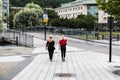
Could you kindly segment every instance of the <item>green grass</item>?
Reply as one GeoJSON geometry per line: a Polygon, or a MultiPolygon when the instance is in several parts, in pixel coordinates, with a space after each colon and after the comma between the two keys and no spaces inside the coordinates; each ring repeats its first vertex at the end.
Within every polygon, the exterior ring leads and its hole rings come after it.
{"type": "MultiPolygon", "coordinates": [[[[73,35],[74,38],[83,39],[87,40],[86,39],[86,34],[82,34],[84,35],[73,35]]],[[[102,35],[107,36],[109,36],[110,33],[108,32],[99,32],[99,38],[101,41],[102,35]]],[[[88,34],[88,40],[97,40],[97,36],[96,38],[94,34],[88,34]]],[[[118,35],[119,34],[120,36],[120,32],[112,32],[113,35],[118,35]]]]}
{"type": "MultiPolygon", "coordinates": [[[[111,33],[107,32],[99,32],[100,35],[109,35],[111,33]]],[[[120,36],[120,32],[112,32],[113,35],[118,35],[119,34],[120,36]]]]}
{"type": "MultiPolygon", "coordinates": [[[[86,39],[87,38],[86,35],[75,35],[72,37],[76,38],[81,39],[86,39]]],[[[88,40],[96,40],[97,38],[93,35],[88,35],[88,40]]]]}

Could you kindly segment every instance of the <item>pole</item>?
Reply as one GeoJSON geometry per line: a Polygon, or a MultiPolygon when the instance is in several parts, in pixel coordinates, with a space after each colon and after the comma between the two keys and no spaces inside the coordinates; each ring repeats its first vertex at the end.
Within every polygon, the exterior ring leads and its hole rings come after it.
{"type": "Polygon", "coordinates": [[[44,38],[46,42],[46,22],[45,24],[45,33],[44,38]]]}
{"type": "MultiPolygon", "coordinates": [[[[47,22],[44,22],[44,39],[46,42],[46,30],[47,22]]],[[[44,1],[44,5],[43,3],[44,11],[45,14],[46,9],[45,11],[45,3],[46,5],[45,0],[44,1]]],[[[45,19],[43,16],[43,20],[45,20],[45,19]]],[[[42,15],[44,16],[44,14],[42,15]]]]}
{"type": "MultiPolygon", "coordinates": [[[[44,39],[46,42],[46,26],[44,22],[44,39]]],[[[45,13],[45,0],[43,1],[43,5],[44,11],[45,13]]],[[[44,13],[43,14],[44,16],[44,13]]],[[[43,19],[44,21],[44,18],[43,19]]]]}
{"type": "Polygon", "coordinates": [[[108,25],[110,30],[110,34],[109,45],[109,62],[112,62],[112,31],[114,20],[114,18],[112,17],[108,17],[108,25]]]}

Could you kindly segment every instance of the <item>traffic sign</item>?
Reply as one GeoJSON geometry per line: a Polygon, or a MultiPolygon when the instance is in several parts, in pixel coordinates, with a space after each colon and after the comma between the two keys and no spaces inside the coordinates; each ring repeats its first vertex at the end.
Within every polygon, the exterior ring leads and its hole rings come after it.
{"type": "Polygon", "coordinates": [[[49,13],[45,12],[43,14],[43,22],[46,22],[47,24],[48,20],[48,14],[49,13]]]}

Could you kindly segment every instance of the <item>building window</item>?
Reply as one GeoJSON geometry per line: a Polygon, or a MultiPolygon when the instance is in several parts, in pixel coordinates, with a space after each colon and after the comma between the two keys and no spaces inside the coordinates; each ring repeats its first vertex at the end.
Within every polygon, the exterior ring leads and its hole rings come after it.
{"type": "Polygon", "coordinates": [[[77,10],[77,7],[74,9],[77,10]]]}
{"type": "Polygon", "coordinates": [[[103,18],[105,22],[107,19],[106,17],[103,18]]]}
{"type": "Polygon", "coordinates": [[[81,7],[81,11],[83,9],[82,5],[81,7]]]}
{"type": "Polygon", "coordinates": [[[107,13],[104,13],[104,15],[107,15],[107,13]]]}

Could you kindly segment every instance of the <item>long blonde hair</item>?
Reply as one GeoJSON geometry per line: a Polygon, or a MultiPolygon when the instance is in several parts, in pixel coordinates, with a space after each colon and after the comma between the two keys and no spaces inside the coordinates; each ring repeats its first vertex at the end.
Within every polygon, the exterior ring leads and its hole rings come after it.
{"type": "Polygon", "coordinates": [[[47,41],[52,42],[53,40],[53,36],[51,34],[49,37],[49,40],[47,41]]]}
{"type": "Polygon", "coordinates": [[[60,40],[65,39],[66,39],[64,35],[63,34],[60,38],[60,40]]]}

